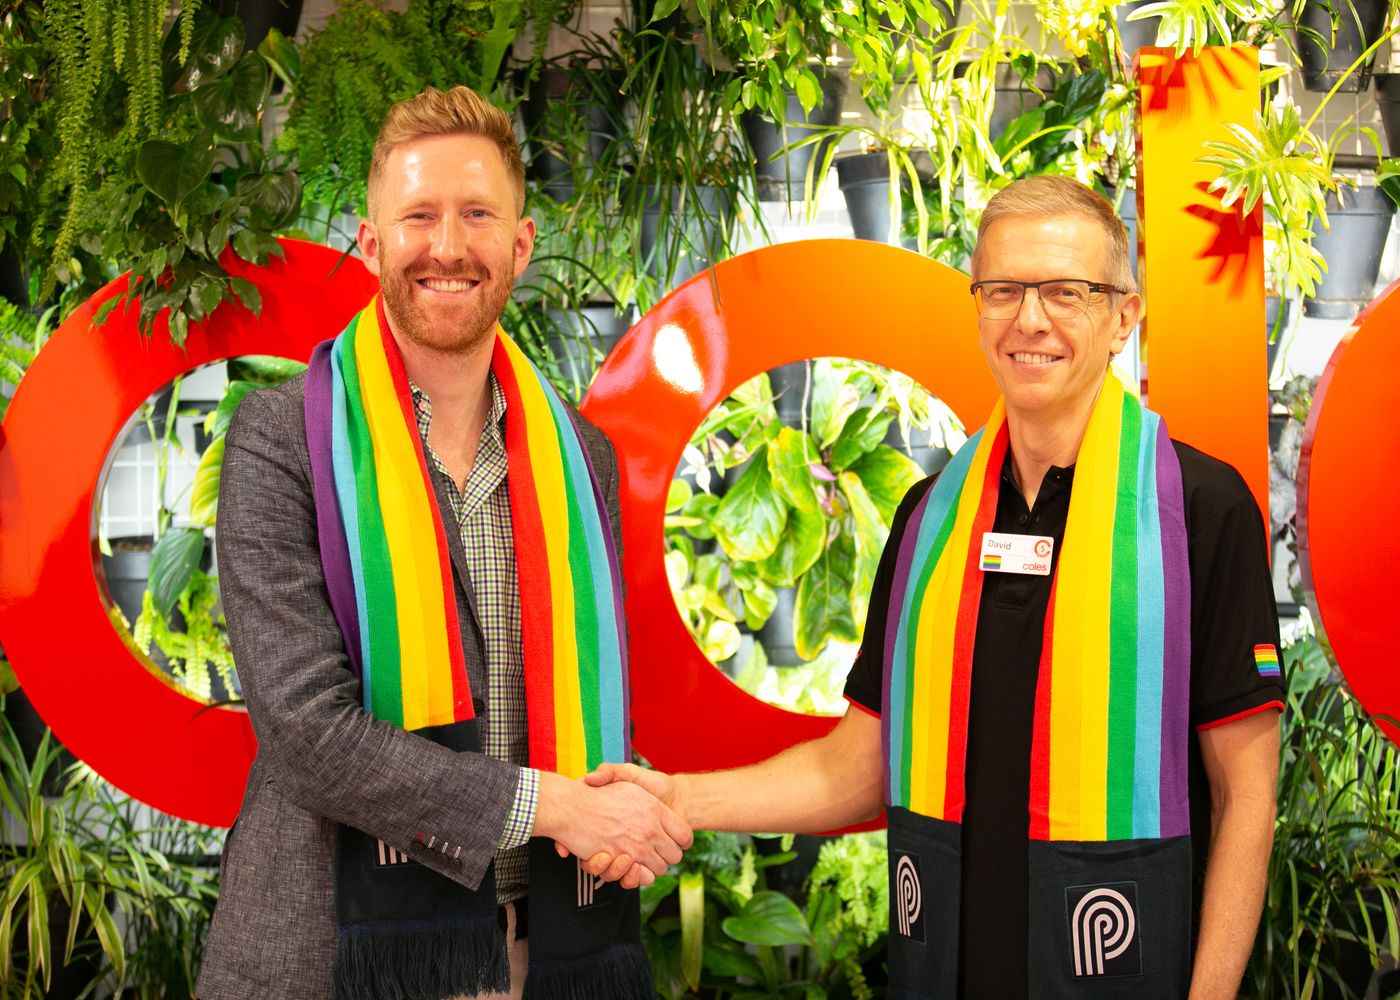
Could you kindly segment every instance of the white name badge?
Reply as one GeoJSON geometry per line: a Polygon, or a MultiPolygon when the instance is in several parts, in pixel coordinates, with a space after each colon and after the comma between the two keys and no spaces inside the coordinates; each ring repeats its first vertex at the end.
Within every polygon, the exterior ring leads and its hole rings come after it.
{"type": "Polygon", "coordinates": [[[1053,537],[989,532],[983,532],[980,568],[986,572],[1014,573],[1045,576],[1050,574],[1053,545],[1053,537]]]}

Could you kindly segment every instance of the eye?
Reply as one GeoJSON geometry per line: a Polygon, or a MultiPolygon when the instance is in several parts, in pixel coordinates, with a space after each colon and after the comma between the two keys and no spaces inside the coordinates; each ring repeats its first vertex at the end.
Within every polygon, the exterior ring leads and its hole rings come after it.
{"type": "Polygon", "coordinates": [[[1020,297],[1021,293],[1020,286],[1012,284],[997,284],[984,286],[982,290],[984,298],[988,301],[995,302],[1009,301],[1020,297]]]}

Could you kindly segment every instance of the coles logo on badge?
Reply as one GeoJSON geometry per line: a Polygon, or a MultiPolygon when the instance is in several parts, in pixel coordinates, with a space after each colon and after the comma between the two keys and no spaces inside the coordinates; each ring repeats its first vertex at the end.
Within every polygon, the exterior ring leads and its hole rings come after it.
{"type": "Polygon", "coordinates": [[[1048,558],[1052,550],[1052,541],[1048,538],[1041,538],[1036,541],[1034,548],[1035,554],[1041,558],[1048,558]]]}

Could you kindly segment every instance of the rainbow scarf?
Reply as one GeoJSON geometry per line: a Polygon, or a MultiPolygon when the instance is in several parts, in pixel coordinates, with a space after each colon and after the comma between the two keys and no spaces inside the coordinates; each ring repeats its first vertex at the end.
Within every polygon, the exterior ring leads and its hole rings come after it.
{"type": "MultiPolygon", "coordinates": [[[[1029,826],[1032,845],[1032,927],[1036,926],[1037,891],[1067,892],[1070,882],[1057,886],[1053,869],[1064,867],[1064,880],[1091,881],[1052,845],[1060,844],[1076,858],[1112,850],[1110,842],[1155,842],[1188,836],[1187,757],[1190,656],[1190,586],[1180,466],[1161,419],[1127,394],[1111,375],[1104,382],[1079,451],[1068,517],[1047,611],[1033,725],[1029,826]]],[[[892,865],[909,829],[914,842],[928,830],[960,852],[971,675],[983,578],[982,537],[994,527],[1000,479],[1009,441],[1004,400],[998,402],[986,426],[962,447],[912,513],[898,552],[886,626],[882,732],[892,865]]],[[[921,895],[924,906],[953,906],[949,926],[956,937],[956,888],[937,903],[926,886],[921,895]]],[[[1047,922],[1064,924],[1064,895],[1046,902],[1047,922]]],[[[1032,968],[1071,966],[1050,953],[1037,958],[1033,928],[1032,968]]],[[[1101,875],[1105,882],[1126,881],[1110,864],[1101,875]]],[[[944,995],[926,983],[904,985],[935,997],[944,995]]],[[[1188,843],[1183,878],[1190,878],[1188,843]]]]}
{"type": "MultiPolygon", "coordinates": [[[[365,711],[410,731],[473,719],[471,692],[464,663],[448,540],[416,423],[407,375],[377,298],[317,355],[316,375],[328,383],[329,419],[307,430],[329,476],[315,476],[318,491],[333,488],[334,504],[319,504],[321,545],[331,597],[353,667],[361,678],[365,711]]],[[[506,443],[510,499],[520,599],[532,766],[578,778],[601,763],[630,761],[626,652],[620,577],[610,526],[583,442],[557,393],[505,333],[498,330],[492,369],[507,399],[506,443]]]]}

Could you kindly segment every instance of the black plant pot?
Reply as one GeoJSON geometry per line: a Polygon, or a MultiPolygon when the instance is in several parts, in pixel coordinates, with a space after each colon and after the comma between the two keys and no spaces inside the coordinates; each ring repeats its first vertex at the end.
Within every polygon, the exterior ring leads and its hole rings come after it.
{"type": "Polygon", "coordinates": [[[589,131],[588,150],[590,157],[596,161],[602,158],[609,144],[618,134],[617,124],[604,106],[583,98],[579,80],[572,71],[547,67],[530,85],[528,98],[520,106],[532,153],[526,172],[533,179],[543,181],[545,193],[555,201],[565,201],[574,194],[576,181],[570,164],[545,145],[539,137],[541,128],[547,131],[563,131],[566,127],[567,102],[572,98],[579,115],[587,114],[589,131]]]}
{"type": "Polygon", "coordinates": [[[991,141],[995,142],[1015,118],[1040,106],[1043,101],[1041,91],[1048,94],[1055,87],[1055,76],[1049,68],[1043,65],[1038,68],[1034,80],[1035,88],[1026,82],[1007,65],[998,66],[995,99],[987,133],[991,141]]]}
{"type": "Polygon", "coordinates": [[[898,230],[891,234],[891,188],[888,156],[884,151],[848,156],[835,161],[838,175],[838,185],[845,199],[855,238],[860,239],[898,244],[898,230]]]}
{"type": "Polygon", "coordinates": [[[276,28],[289,39],[297,34],[304,0],[221,0],[217,8],[221,17],[236,16],[242,21],[245,31],[245,51],[253,50],[264,40],[270,28],[276,28]]]}
{"type": "Polygon", "coordinates": [[[12,239],[0,254],[0,296],[21,309],[27,309],[29,305],[28,282],[24,273],[20,256],[12,239]]]}
{"type": "Polygon", "coordinates": [[[549,335],[549,347],[558,362],[562,376],[586,390],[595,371],[626,331],[624,317],[617,315],[613,303],[592,303],[576,310],[548,310],[548,314],[558,328],[568,331],[568,335],[549,335]]]}
{"type": "Polygon", "coordinates": [[[102,565],[109,592],[129,624],[134,626],[142,611],[144,592],[147,586],[153,541],[151,535],[127,538],[110,539],[108,543],[114,546],[113,555],[102,555],[102,565]]]}
{"type": "MultiPolygon", "coordinates": [[[[780,150],[815,135],[822,128],[839,124],[847,90],[847,80],[834,70],[822,73],[822,102],[807,114],[795,93],[787,92],[784,122],[773,122],[754,109],[741,114],[741,123],[754,155],[758,200],[780,202],[803,199],[808,168],[815,156],[818,168],[830,141],[813,143],[790,151],[784,156],[777,156],[780,150]]],[[[814,187],[822,178],[813,176],[814,187]]]]}
{"type": "Polygon", "coordinates": [[[768,372],[770,383],[774,397],[774,405],[779,417],[787,424],[794,427],[800,426],[803,414],[804,398],[807,394],[808,362],[804,360],[782,365],[768,372]]]}
{"type": "Polygon", "coordinates": [[[1376,99],[1387,141],[1387,153],[1392,156],[1400,155],[1400,74],[1387,74],[1374,75],[1376,99]]]}
{"type": "Polygon", "coordinates": [[[1266,335],[1267,369],[1271,378],[1277,356],[1291,317],[1292,300],[1271,295],[1266,297],[1265,321],[1266,335]],[[1278,337],[1273,337],[1276,324],[1278,328],[1278,337]],[[1283,315],[1280,320],[1280,309],[1283,315]]]}
{"type": "Polygon", "coordinates": [[[664,277],[666,256],[673,252],[677,254],[668,288],[674,288],[707,269],[719,255],[726,234],[734,222],[732,189],[712,186],[698,186],[686,193],[687,207],[682,210],[682,190],[672,186],[649,185],[645,187],[640,230],[640,249],[643,260],[648,261],[648,273],[655,277],[664,277]],[[676,218],[679,213],[685,215],[680,239],[676,235],[676,218]]]}
{"type": "Polygon", "coordinates": [[[1313,223],[1313,245],[1327,262],[1328,269],[1317,286],[1314,297],[1304,299],[1304,315],[1317,318],[1351,319],[1373,298],[1381,260],[1397,206],[1378,188],[1364,187],[1353,191],[1346,189],[1328,195],[1327,210],[1331,228],[1324,231],[1320,218],[1313,223]]]}
{"type": "Polygon", "coordinates": [[[907,443],[897,421],[892,422],[882,443],[897,450],[914,461],[926,476],[934,475],[942,470],[951,459],[952,455],[947,449],[932,442],[928,430],[911,425],[907,443]]]}
{"type": "Polygon", "coordinates": [[[1159,18],[1149,18],[1133,21],[1128,21],[1128,15],[1154,0],[1129,0],[1129,2],[1115,5],[1114,10],[1115,23],[1121,46],[1125,55],[1131,58],[1140,47],[1155,45],[1159,18]]]}
{"type": "Polygon", "coordinates": [[[756,639],[762,643],[770,666],[797,666],[804,662],[796,652],[794,640],[794,627],[796,587],[774,587],[777,600],[773,613],[761,628],[755,633],[756,639]]]}
{"type": "Polygon", "coordinates": [[[1306,5],[1295,29],[1295,35],[1305,88],[1313,92],[1328,92],[1346,75],[1340,91],[1357,94],[1367,88],[1374,54],[1355,72],[1347,76],[1347,70],[1383,33],[1388,6],[1385,0],[1349,0],[1335,5],[1340,15],[1334,42],[1329,50],[1325,45],[1332,36],[1331,13],[1327,4],[1313,0],[1306,5]]]}

